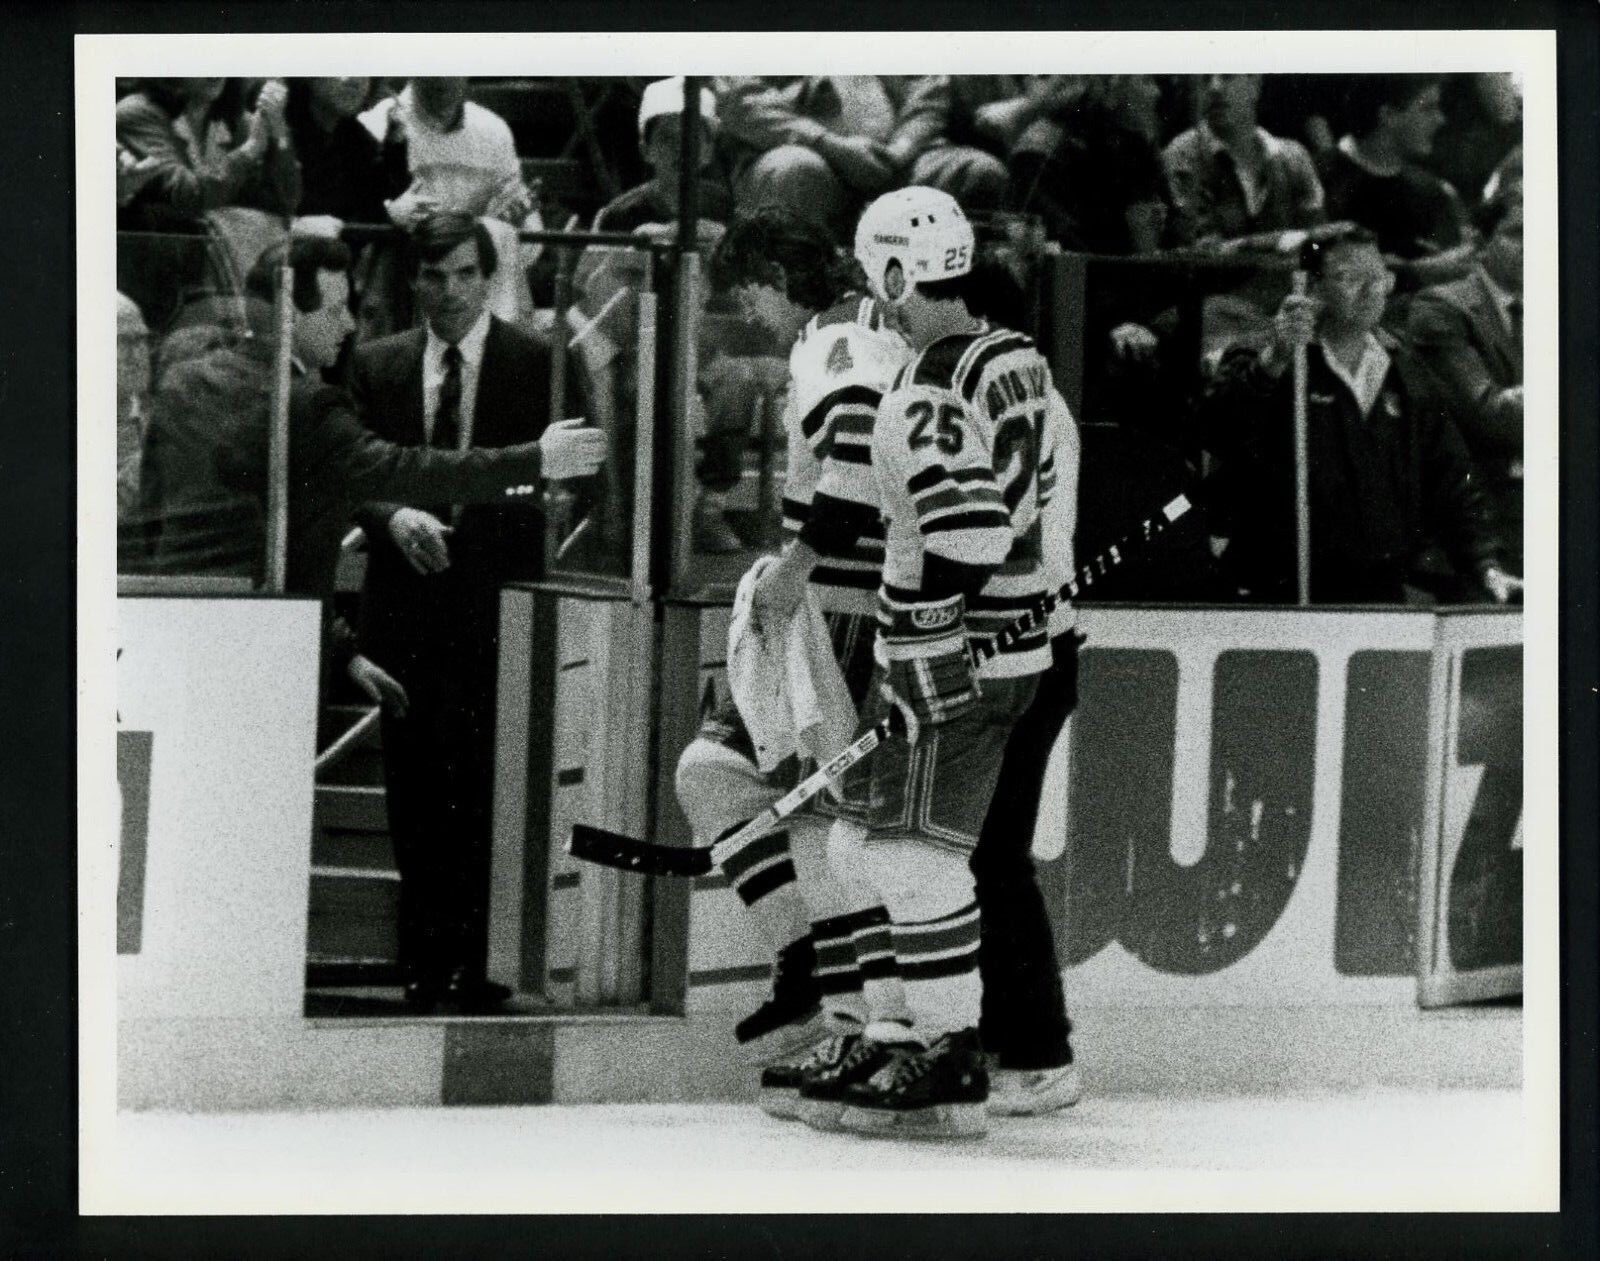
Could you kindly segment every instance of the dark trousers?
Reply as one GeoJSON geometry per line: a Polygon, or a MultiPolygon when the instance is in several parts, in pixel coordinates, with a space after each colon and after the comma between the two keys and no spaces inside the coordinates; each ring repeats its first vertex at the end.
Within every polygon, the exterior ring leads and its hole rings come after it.
{"type": "Polygon", "coordinates": [[[1002,1068],[1032,1071],[1071,1063],[1070,1029],[1051,924],[1030,852],[1048,760],[1055,741],[1077,701],[1077,638],[1071,632],[1055,641],[1055,664],[1041,676],[1035,698],[1009,735],[998,783],[971,862],[981,920],[980,963],[982,998],[979,1033],[985,1050],[996,1055],[1002,1068]]]}
{"type": "Polygon", "coordinates": [[[409,705],[405,718],[384,714],[382,730],[390,834],[401,879],[399,903],[399,963],[407,980],[442,975],[459,966],[480,979],[486,966],[491,847],[494,737],[494,674],[480,660],[391,668],[408,693],[409,705]]]}

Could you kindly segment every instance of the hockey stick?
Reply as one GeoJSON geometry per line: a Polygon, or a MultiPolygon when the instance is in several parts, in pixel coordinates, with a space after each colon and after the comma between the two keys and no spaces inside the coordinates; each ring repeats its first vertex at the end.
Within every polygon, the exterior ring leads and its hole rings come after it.
{"type": "MultiPolygon", "coordinates": [[[[1045,622],[1062,600],[1074,598],[1127,559],[1126,552],[1149,544],[1184,516],[1192,506],[1186,496],[1178,495],[1136,529],[1079,568],[1076,575],[1056,591],[1047,594],[989,641],[972,651],[976,662],[994,655],[1045,622]]],[[[711,873],[713,846],[673,846],[634,838],[582,823],[574,824],[566,852],[582,860],[642,874],[693,878],[711,873]]],[[[717,844],[736,846],[772,830],[832,784],[850,768],[871,754],[892,733],[905,730],[899,709],[895,709],[795,787],[717,844]]]]}

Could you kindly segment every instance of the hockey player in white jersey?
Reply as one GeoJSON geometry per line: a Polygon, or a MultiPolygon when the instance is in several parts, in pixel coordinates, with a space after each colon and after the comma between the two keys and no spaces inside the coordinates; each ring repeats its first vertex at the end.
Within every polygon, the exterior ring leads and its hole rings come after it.
{"type": "Polygon", "coordinates": [[[1043,358],[1026,335],[988,327],[970,308],[976,250],[971,226],[953,199],[932,189],[911,188],[884,195],[862,215],[856,250],[874,294],[885,301],[917,353],[883,397],[872,431],[871,460],[887,524],[874,681],[861,716],[863,728],[895,707],[905,716],[908,737],[893,737],[845,781],[844,797],[858,812],[834,823],[829,853],[869,871],[893,918],[899,985],[868,992],[869,1023],[853,1057],[840,1071],[810,1076],[800,1090],[802,1116],[863,1132],[915,1136],[978,1134],[985,1130],[989,1075],[979,1042],[979,915],[969,863],[998,777],[1009,731],[1033,699],[1037,675],[1051,664],[1050,630],[1043,626],[996,653],[992,636],[1070,575],[1073,486],[1056,487],[1063,469],[1076,481],[1076,433],[1043,358]]]}
{"type": "MultiPolygon", "coordinates": [[[[908,344],[885,326],[877,303],[854,287],[860,273],[821,228],[790,212],[762,209],[736,218],[711,258],[710,277],[716,288],[734,291],[749,316],[792,342],[783,512],[788,546],[768,571],[775,587],[796,580],[816,592],[853,702],[861,705],[871,676],[876,600],[883,554],[883,533],[870,466],[870,429],[882,392],[912,355],[908,344]]],[[[782,829],[733,848],[717,844],[712,856],[776,957],[771,997],[736,1027],[736,1037],[754,1059],[768,1061],[822,1041],[818,1064],[838,1057],[863,1023],[863,986],[873,990],[894,968],[888,915],[874,887],[857,872],[828,863],[824,847],[829,819],[804,813],[782,829]]],[[[725,838],[792,786],[799,768],[792,762],[765,776],[745,724],[731,700],[713,712],[678,760],[677,797],[702,844],[725,838]]],[[[785,1115],[794,1102],[799,1063],[770,1069],[763,1077],[763,1106],[785,1115]]],[[[765,607],[760,587],[754,612],[758,624],[765,607]]]]}

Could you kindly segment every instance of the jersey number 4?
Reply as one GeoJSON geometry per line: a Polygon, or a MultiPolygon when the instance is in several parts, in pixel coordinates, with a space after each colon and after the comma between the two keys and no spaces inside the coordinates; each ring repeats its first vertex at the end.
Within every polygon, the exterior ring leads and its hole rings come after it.
{"type": "Polygon", "coordinates": [[[907,440],[913,450],[935,445],[945,456],[954,456],[962,450],[964,434],[959,424],[963,414],[959,408],[948,404],[940,405],[935,412],[934,404],[926,400],[918,400],[908,405],[907,416],[913,423],[907,440]]]}

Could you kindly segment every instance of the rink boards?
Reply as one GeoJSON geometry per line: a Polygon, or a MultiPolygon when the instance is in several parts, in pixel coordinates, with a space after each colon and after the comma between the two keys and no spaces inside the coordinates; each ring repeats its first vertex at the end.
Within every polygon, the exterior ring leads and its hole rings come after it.
{"type": "MultiPolygon", "coordinates": [[[[1240,611],[1117,607],[1082,609],[1081,703],[1052,756],[1034,846],[1070,997],[1078,1003],[1124,1005],[1431,1004],[1519,991],[1521,953],[1521,617],[1513,612],[1240,611]]],[[[687,1006],[690,1011],[747,1007],[765,980],[764,950],[752,939],[737,899],[718,876],[696,881],[690,911],[687,1006]]],[[[707,607],[668,612],[697,622],[699,710],[721,695],[726,611],[707,607]]],[[[662,752],[682,746],[684,732],[663,730],[662,752]]],[[[682,673],[665,660],[664,679],[682,673]]]]}
{"type": "MultiPolygon", "coordinates": [[[[767,970],[733,894],[718,881],[649,880],[573,863],[561,847],[574,820],[689,843],[671,787],[674,761],[720,693],[726,607],[510,591],[504,604],[490,968],[548,1014],[501,1020],[308,1020],[302,1017],[319,621],[310,602],[215,599],[119,601],[117,739],[102,771],[115,810],[84,816],[84,905],[115,913],[113,934],[85,936],[85,1082],[112,1081],[123,1106],[223,1108],[732,1097],[750,1084],[726,1058],[727,1025],[758,998],[767,970]],[[95,980],[114,959],[115,997],[95,980]]],[[[1199,1079],[1160,1048],[1210,1041],[1209,1088],[1236,1089],[1242,1081],[1334,1082],[1314,1048],[1361,1030],[1399,1052],[1388,1071],[1457,1084],[1516,1071],[1514,1026],[1400,1020],[1412,1007],[1518,990],[1521,954],[1521,620],[1520,615],[1147,609],[1083,609],[1082,705],[1053,754],[1035,845],[1073,1010],[1104,1089],[1192,1088],[1199,1079]]],[[[1371,1057],[1353,1053],[1340,1071],[1368,1081],[1371,1057]]]]}

